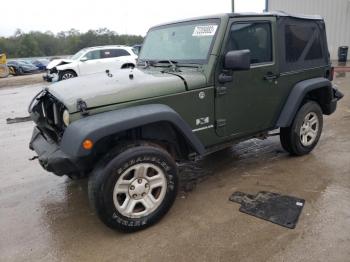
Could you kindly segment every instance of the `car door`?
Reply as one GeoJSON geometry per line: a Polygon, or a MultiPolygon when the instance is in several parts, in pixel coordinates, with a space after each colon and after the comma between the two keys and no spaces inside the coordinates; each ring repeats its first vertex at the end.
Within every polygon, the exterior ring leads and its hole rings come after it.
{"type": "Polygon", "coordinates": [[[84,55],[79,63],[79,67],[80,75],[84,75],[91,74],[104,71],[103,70],[103,68],[101,58],[101,50],[91,50],[84,55]]]}
{"type": "Polygon", "coordinates": [[[114,59],[113,62],[113,66],[115,66],[119,68],[121,68],[124,64],[131,63],[135,64],[135,61],[132,61],[132,58],[130,54],[127,50],[121,49],[114,49],[113,51],[113,55],[114,59]]]}
{"type": "Polygon", "coordinates": [[[106,69],[110,70],[114,68],[113,65],[115,59],[114,57],[115,53],[115,49],[105,49],[101,50],[101,60],[104,72],[106,69]]]}
{"type": "Polygon", "coordinates": [[[241,137],[256,133],[273,127],[275,117],[279,103],[278,92],[278,74],[276,62],[275,39],[275,17],[263,17],[259,18],[235,18],[230,20],[225,37],[219,63],[216,69],[215,78],[216,96],[215,101],[216,131],[219,136],[228,136],[241,137]],[[232,50],[244,50],[249,48],[251,55],[251,70],[239,71],[225,70],[223,67],[223,60],[226,53],[232,50]],[[229,77],[219,77],[220,75],[229,77]]]}

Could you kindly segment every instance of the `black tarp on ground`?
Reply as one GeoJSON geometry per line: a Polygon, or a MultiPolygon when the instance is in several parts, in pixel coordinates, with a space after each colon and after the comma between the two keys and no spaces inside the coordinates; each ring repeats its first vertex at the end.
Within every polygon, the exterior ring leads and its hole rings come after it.
{"type": "Polygon", "coordinates": [[[239,211],[271,222],[291,229],[295,228],[299,217],[304,205],[305,200],[298,198],[290,196],[282,195],[275,193],[262,191],[255,195],[256,196],[240,192],[236,192],[232,194],[229,200],[237,203],[241,204],[239,211]]]}

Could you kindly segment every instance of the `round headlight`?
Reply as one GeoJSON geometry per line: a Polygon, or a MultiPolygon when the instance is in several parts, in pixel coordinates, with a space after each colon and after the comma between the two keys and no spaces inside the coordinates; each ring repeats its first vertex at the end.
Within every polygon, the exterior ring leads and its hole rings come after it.
{"type": "Polygon", "coordinates": [[[70,121],[70,116],[68,110],[64,110],[62,118],[63,120],[63,124],[64,122],[65,126],[68,126],[70,121]]]}

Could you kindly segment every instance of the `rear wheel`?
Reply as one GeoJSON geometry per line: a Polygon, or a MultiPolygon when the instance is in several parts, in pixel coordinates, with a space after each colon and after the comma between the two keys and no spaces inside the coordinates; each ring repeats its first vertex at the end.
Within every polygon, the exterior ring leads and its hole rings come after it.
{"type": "Polygon", "coordinates": [[[66,70],[59,73],[59,80],[66,80],[72,78],[77,77],[77,75],[74,71],[70,70],[66,70]]]}
{"type": "Polygon", "coordinates": [[[89,179],[89,197],[92,204],[95,208],[100,219],[108,226],[112,228],[127,232],[136,231],[150,226],[158,221],[165,215],[172,205],[176,197],[178,182],[176,164],[167,151],[152,145],[143,144],[133,146],[123,150],[114,157],[107,156],[93,172],[89,179]]]}
{"type": "Polygon", "coordinates": [[[7,65],[3,64],[4,65],[0,65],[0,78],[6,78],[9,74],[9,67],[8,69],[7,65]]]}
{"type": "Polygon", "coordinates": [[[121,69],[131,69],[135,68],[135,65],[131,63],[126,63],[128,64],[123,64],[121,67],[121,69]]]}
{"type": "Polygon", "coordinates": [[[322,131],[323,123],[323,118],[322,111],[320,107],[317,103],[313,101],[309,101],[302,106],[297,113],[295,117],[291,126],[285,128],[281,128],[280,133],[280,139],[282,147],[292,155],[304,155],[310,153],[314,148],[317,144],[321,135],[322,131]]]}

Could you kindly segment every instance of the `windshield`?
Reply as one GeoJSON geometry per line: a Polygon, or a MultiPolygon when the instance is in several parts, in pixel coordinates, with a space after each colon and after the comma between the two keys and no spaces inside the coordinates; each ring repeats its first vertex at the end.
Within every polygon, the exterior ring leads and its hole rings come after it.
{"type": "Polygon", "coordinates": [[[78,60],[85,52],[85,50],[83,49],[81,50],[75,54],[70,58],[73,60],[78,60]]]}
{"type": "Polygon", "coordinates": [[[149,31],[142,47],[139,59],[142,61],[157,61],[168,60],[186,63],[206,63],[207,60],[211,51],[212,46],[218,27],[219,19],[211,19],[209,20],[202,20],[178,23],[154,28],[149,31]]]}

